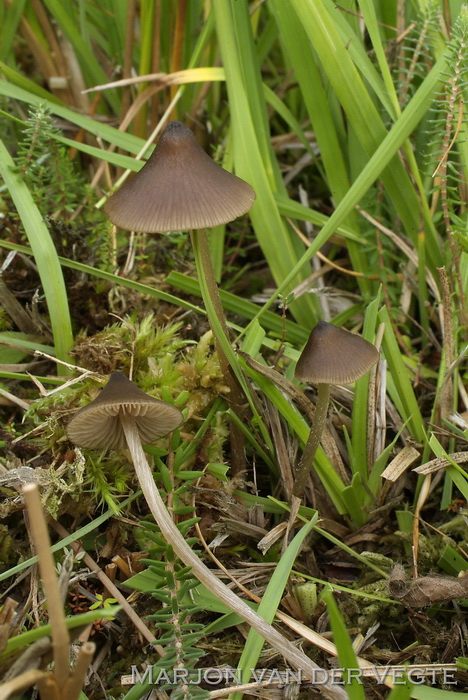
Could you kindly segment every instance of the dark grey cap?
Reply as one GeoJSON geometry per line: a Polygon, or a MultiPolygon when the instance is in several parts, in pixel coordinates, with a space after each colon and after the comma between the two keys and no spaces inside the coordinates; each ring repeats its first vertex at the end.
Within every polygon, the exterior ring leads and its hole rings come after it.
{"type": "Polygon", "coordinates": [[[229,222],[246,213],[251,207],[255,199],[255,192],[248,183],[225,170],[214,162],[200,146],[191,130],[179,121],[171,121],[163,132],[155,150],[141,170],[129,180],[110,198],[105,206],[105,211],[110,220],[119,228],[149,233],[206,228],[229,222]]]}
{"type": "Polygon", "coordinates": [[[309,382],[316,384],[323,383],[339,385],[353,383],[369,371],[378,360],[379,354],[376,347],[361,337],[346,330],[321,321],[314,328],[304,348],[296,366],[295,375],[300,381],[309,382]]]}

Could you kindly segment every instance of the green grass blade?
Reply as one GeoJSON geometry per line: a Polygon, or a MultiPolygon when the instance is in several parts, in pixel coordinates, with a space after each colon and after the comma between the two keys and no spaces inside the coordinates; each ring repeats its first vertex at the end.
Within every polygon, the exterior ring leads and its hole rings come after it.
{"type": "Polygon", "coordinates": [[[378,314],[379,320],[384,323],[385,328],[382,345],[389,372],[393,381],[388,384],[389,392],[402,415],[403,420],[408,422],[408,427],[416,441],[426,445],[426,438],[423,419],[419,407],[411,382],[410,374],[403,360],[393,329],[387,309],[383,307],[378,314]]]}
{"type": "MultiPolygon", "coordinates": [[[[371,0],[358,0],[361,11],[365,22],[366,28],[372,43],[380,70],[385,88],[382,92],[391,104],[391,110],[389,114],[394,117],[400,114],[400,108],[385,49],[383,45],[381,29],[378,20],[375,5],[371,0]]],[[[367,53],[365,58],[369,61],[367,53]]]]}
{"type": "MultiPolygon", "coordinates": [[[[368,406],[368,398],[370,377],[369,373],[356,382],[353,402],[352,417],[352,445],[358,470],[365,484],[368,478],[367,430],[368,406]]],[[[366,309],[364,327],[362,335],[365,339],[372,343],[375,341],[375,331],[377,320],[377,315],[380,304],[380,289],[377,296],[366,309]]]]}
{"type": "Polygon", "coordinates": [[[51,113],[69,121],[93,135],[98,136],[108,143],[123,149],[131,153],[138,154],[142,148],[145,142],[141,139],[125,132],[120,131],[110,126],[92,118],[78,113],[60,103],[53,100],[53,96],[49,96],[49,100],[41,94],[36,94],[23,88],[12,82],[5,80],[0,80],[0,95],[21,101],[37,107],[44,105],[51,113]]]}
{"type": "MultiPolygon", "coordinates": [[[[121,606],[116,605],[112,606],[107,605],[95,610],[91,610],[65,619],[66,626],[70,630],[82,627],[86,627],[95,621],[101,619],[114,619],[121,609],[121,606]]],[[[12,637],[8,641],[6,645],[5,650],[0,656],[0,660],[3,660],[15,651],[29,645],[38,640],[47,636],[51,637],[52,627],[48,624],[35,628],[12,637]]]]}
{"type": "MultiPolygon", "coordinates": [[[[108,510],[73,533],[50,546],[53,553],[58,552],[67,547],[72,543],[84,538],[88,534],[94,532],[104,523],[115,516],[115,513],[109,509],[108,510]]],[[[0,573],[0,582],[17,575],[32,566],[38,562],[38,557],[34,556],[7,570],[0,573]]],[[[137,491],[119,504],[122,510],[141,495],[141,491],[137,491]]]]}
{"type": "MultiPolygon", "coordinates": [[[[279,213],[274,196],[276,185],[274,160],[271,156],[270,147],[265,145],[267,126],[263,120],[264,111],[258,96],[252,97],[252,88],[246,87],[246,72],[251,76],[253,68],[248,62],[248,57],[252,55],[251,46],[252,38],[244,22],[240,22],[238,13],[247,12],[246,3],[237,3],[232,0],[220,0],[214,5],[217,31],[223,57],[230,107],[235,173],[250,183],[256,192],[257,200],[249,214],[258,240],[267,260],[276,283],[280,283],[296,264],[299,256],[297,239],[293,241],[279,213]],[[250,47],[247,54],[243,53],[246,46],[250,47]]],[[[291,308],[297,319],[307,327],[317,316],[313,302],[307,295],[293,303],[291,308]]],[[[297,283],[303,279],[305,273],[297,270],[293,277],[297,283]]],[[[258,85],[258,80],[254,77],[254,85],[258,85]]]]}
{"type": "MultiPolygon", "coordinates": [[[[42,217],[22,177],[15,172],[15,164],[4,144],[0,140],[0,173],[9,191],[22,222],[30,243],[41,280],[46,300],[51,323],[57,359],[67,362],[71,361],[68,355],[73,343],[72,329],[65,284],[55,247],[42,217]]],[[[57,370],[59,374],[66,374],[67,370],[59,364],[57,370]]]]}
{"type": "MultiPolygon", "coordinates": [[[[265,426],[263,420],[258,412],[248,384],[242,371],[237,355],[234,351],[231,344],[226,336],[223,328],[220,322],[212,300],[205,276],[202,273],[199,277],[200,289],[212,330],[227,359],[232,370],[236,377],[249,404],[250,408],[264,439],[267,445],[270,441],[268,431],[265,426]]],[[[204,270],[199,240],[198,236],[192,236],[192,243],[197,269],[204,270]]]]}
{"type": "Polygon", "coordinates": [[[0,44],[0,60],[3,61],[9,56],[14,42],[17,28],[21,19],[26,2],[26,0],[16,0],[6,7],[3,7],[1,19],[2,23],[2,40],[0,44]]]}
{"type": "MultiPolygon", "coordinates": [[[[354,13],[350,14],[339,12],[333,2],[329,0],[324,0],[325,5],[342,37],[342,43],[346,46],[350,56],[362,77],[371,88],[382,106],[392,119],[399,113],[391,95],[394,90],[393,86],[388,85],[384,75],[380,75],[370,58],[368,48],[364,43],[363,39],[359,32],[359,23],[353,23],[354,13]]],[[[381,56],[377,55],[382,74],[384,72],[379,60],[381,56]]],[[[374,28],[371,24],[372,38],[374,38],[374,28]]],[[[369,30],[366,24],[366,30],[369,30]]]]}
{"type": "Polygon", "coordinates": [[[413,688],[408,682],[403,685],[397,685],[393,688],[388,696],[388,700],[406,700],[412,696],[412,692],[413,688]]]}
{"type": "MultiPolygon", "coordinates": [[[[99,63],[92,46],[88,44],[81,34],[79,25],[75,20],[74,13],[70,11],[71,7],[67,8],[65,3],[61,0],[43,0],[49,11],[72,45],[80,62],[89,85],[96,85],[108,83],[108,77],[99,63]]],[[[114,113],[119,113],[119,101],[116,91],[110,90],[103,93],[104,97],[111,107],[114,113]]]]}
{"type": "Polygon", "coordinates": [[[24,349],[28,353],[34,353],[35,350],[39,350],[48,354],[55,355],[55,348],[42,344],[35,339],[22,333],[10,331],[0,332],[0,343],[12,347],[24,349]]]}
{"type": "MultiPolygon", "coordinates": [[[[104,160],[118,167],[136,172],[140,170],[144,163],[143,162],[116,152],[107,150],[86,144],[80,141],[64,137],[52,131],[49,136],[56,141],[100,160],[104,160]]],[[[27,122],[16,117],[0,109],[0,115],[22,126],[23,128],[27,126],[27,122]]]]}
{"type": "Polygon", "coordinates": [[[343,619],[331,591],[328,590],[323,593],[322,598],[326,602],[328,614],[333,634],[333,638],[338,653],[339,667],[344,670],[344,683],[349,700],[365,700],[364,690],[360,678],[354,677],[352,672],[355,671],[359,675],[359,668],[355,652],[353,648],[343,619]]]}
{"type": "MultiPolygon", "coordinates": [[[[226,310],[249,319],[253,319],[258,311],[257,305],[230,292],[220,289],[220,295],[223,306],[226,310]]],[[[172,286],[192,295],[201,296],[200,286],[199,281],[176,271],[171,271],[165,281],[172,286]]],[[[292,321],[286,319],[284,326],[286,333],[286,337],[289,342],[301,345],[306,342],[308,335],[308,331],[302,328],[292,321]]],[[[281,338],[283,330],[283,319],[279,316],[271,312],[266,312],[262,318],[262,322],[266,329],[270,331],[281,338]]]]}
{"type": "MultiPolygon", "coordinates": [[[[437,689],[426,686],[411,686],[411,697],[415,700],[453,700],[453,691],[437,689]]],[[[454,674],[452,673],[452,678],[454,678],[454,674]]],[[[454,689],[457,688],[455,684],[454,689]]]]}
{"type": "MultiPolygon", "coordinates": [[[[387,134],[385,127],[369,93],[349,53],[348,47],[326,7],[327,3],[322,0],[292,0],[293,5],[320,59],[323,68],[346,114],[350,124],[367,156],[373,155],[387,134]]],[[[416,243],[416,237],[419,226],[419,200],[403,164],[399,158],[393,158],[381,174],[384,183],[398,215],[401,219],[408,235],[416,243]]],[[[336,10],[333,5],[333,11],[336,16],[336,10]]]]}
{"type": "MultiPolygon", "coordinates": [[[[57,105],[62,104],[59,98],[58,98],[26,77],[11,68],[2,61],[0,61],[0,73],[14,86],[40,99],[44,103],[49,101],[57,105]]],[[[4,82],[2,79],[2,87],[4,87],[4,82]]]]}
{"type": "Polygon", "coordinates": [[[402,114],[369,161],[367,165],[351,186],[344,198],[336,208],[333,214],[294,268],[288,273],[274,294],[257,315],[256,320],[266,311],[278,296],[291,288],[294,279],[299,271],[328,240],[333,233],[344,223],[348,215],[354,208],[390,161],[403,143],[423,117],[441,79],[442,73],[446,66],[445,58],[440,58],[427,76],[402,114]]]}
{"type": "MultiPolygon", "coordinates": [[[[274,405],[282,417],[287,423],[291,431],[297,435],[303,446],[306,442],[309,434],[309,428],[300,414],[277,387],[265,376],[248,366],[241,357],[240,361],[244,368],[246,373],[255,383],[274,405]]],[[[345,487],[344,483],[331,464],[323,449],[319,446],[314,462],[314,468],[339,513],[347,513],[347,508],[342,498],[342,493],[345,487]]]]}
{"type": "MultiPolygon", "coordinates": [[[[287,216],[311,223],[320,227],[324,227],[329,221],[329,217],[302,204],[280,194],[276,194],[275,198],[280,212],[283,216],[287,216]]],[[[343,237],[360,245],[365,245],[366,241],[364,237],[360,236],[357,231],[345,225],[339,225],[336,229],[343,237]]]]}
{"type": "MultiPolygon", "coordinates": [[[[179,307],[204,315],[207,314],[205,310],[187,301],[153,287],[125,278],[91,266],[64,258],[59,256],[58,259],[61,265],[84,273],[96,278],[105,280],[113,284],[122,286],[144,295],[148,295],[179,307]]],[[[27,255],[33,254],[33,250],[26,246],[22,246],[0,239],[0,247],[11,250],[16,250],[27,255]]]]}
{"type": "MultiPolygon", "coordinates": [[[[329,190],[333,201],[337,204],[343,199],[350,185],[346,160],[343,154],[337,127],[331,109],[329,97],[326,92],[311,44],[298,17],[283,0],[272,0],[269,7],[275,16],[282,42],[293,68],[301,89],[301,96],[305,103],[317,143],[325,172],[329,190]]],[[[348,240],[348,250],[355,270],[362,271],[366,268],[362,248],[348,240]]],[[[350,212],[346,223],[358,233],[359,225],[355,212],[350,212]]],[[[369,281],[361,277],[358,282],[363,293],[369,293],[371,286],[369,281]]]]}
{"type": "MultiPolygon", "coordinates": [[[[317,514],[315,514],[306,525],[302,527],[289,545],[275,568],[258,609],[258,613],[266,620],[271,623],[278,608],[290,575],[291,570],[298,555],[305,539],[317,522],[317,514]]],[[[238,670],[240,671],[243,683],[249,682],[253,669],[255,669],[265,640],[260,634],[251,628],[238,665],[238,670]]],[[[240,700],[242,693],[235,693],[232,700],[240,700]]]]}

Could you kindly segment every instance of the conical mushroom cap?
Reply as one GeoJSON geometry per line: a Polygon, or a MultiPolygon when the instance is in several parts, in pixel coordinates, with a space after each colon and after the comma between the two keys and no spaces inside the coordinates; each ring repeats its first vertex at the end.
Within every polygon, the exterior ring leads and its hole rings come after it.
{"type": "Polygon", "coordinates": [[[118,415],[132,415],[135,420],[142,444],[150,444],[178,427],[182,421],[183,417],[180,411],[172,405],[149,396],[141,390],[122,373],[115,371],[97,398],[77,412],[67,426],[68,438],[78,446],[92,448],[120,449],[126,447],[126,439],[118,415]]]}
{"type": "Polygon", "coordinates": [[[255,193],[249,184],[220,167],[204,152],[190,129],[178,121],[171,121],[163,132],[155,150],[141,170],[121,187],[107,202],[105,211],[110,220],[119,228],[148,233],[207,228],[232,221],[249,210],[255,199],[255,193]]]}
{"type": "Polygon", "coordinates": [[[323,383],[339,385],[353,383],[367,373],[378,360],[379,354],[376,347],[361,337],[346,330],[334,326],[322,320],[315,326],[304,348],[296,366],[295,375],[300,381],[318,384],[323,383]]]}

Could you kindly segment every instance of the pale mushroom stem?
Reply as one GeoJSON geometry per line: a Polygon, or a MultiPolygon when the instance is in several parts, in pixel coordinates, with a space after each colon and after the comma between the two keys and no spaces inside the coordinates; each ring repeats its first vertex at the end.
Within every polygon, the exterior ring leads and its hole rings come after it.
{"type": "Polygon", "coordinates": [[[321,440],[327,416],[330,393],[330,384],[320,383],[318,386],[318,395],[314,415],[313,423],[303,453],[296,470],[295,484],[293,491],[294,496],[301,499],[307,480],[308,476],[312,468],[314,458],[321,440]]]}
{"type": "MultiPolygon", "coordinates": [[[[139,482],[151,512],[164,537],[184,564],[190,566],[197,579],[231,610],[242,617],[249,625],[255,629],[294,667],[301,670],[310,680],[315,677],[318,666],[261,617],[214,575],[191,549],[174,523],[167,510],[155,484],[151,470],[142,447],[135,420],[132,416],[120,413],[120,419],[137,476],[139,482]]],[[[336,699],[346,698],[345,694],[337,694],[337,687],[327,683],[320,687],[324,697],[336,699]]]]}

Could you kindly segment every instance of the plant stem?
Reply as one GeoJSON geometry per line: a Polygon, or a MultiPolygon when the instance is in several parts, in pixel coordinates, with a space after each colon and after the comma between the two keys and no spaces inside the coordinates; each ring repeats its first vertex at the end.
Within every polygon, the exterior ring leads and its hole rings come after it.
{"type": "MultiPolygon", "coordinates": [[[[245,399],[239,381],[225,351],[227,343],[232,352],[229,339],[229,333],[210,254],[208,239],[205,229],[191,231],[191,238],[194,251],[201,291],[214,337],[221,369],[225,382],[229,390],[229,402],[232,408],[242,421],[246,416],[245,399]]],[[[244,436],[235,423],[230,421],[231,465],[233,474],[238,474],[244,470],[245,464],[244,436]]]]}
{"type": "Polygon", "coordinates": [[[75,666],[72,675],[69,680],[66,687],[65,696],[66,700],[78,700],[86,679],[87,672],[94,655],[96,647],[95,643],[87,641],[80,648],[75,666]]]}
{"type": "Polygon", "coordinates": [[[70,640],[63,609],[63,604],[56,572],[55,571],[55,562],[51,550],[51,546],[46,522],[40,499],[37,484],[29,483],[23,487],[23,493],[30,521],[30,530],[39,563],[39,568],[45,595],[47,600],[49,621],[52,632],[52,642],[54,665],[54,680],[58,687],[63,687],[70,675],[70,665],[69,650],[70,640]]]}
{"type": "MultiPolygon", "coordinates": [[[[233,612],[239,615],[265,639],[296,668],[301,670],[310,679],[314,678],[319,667],[275,629],[262,618],[222,582],[215,575],[199,558],[187,543],[170,516],[155,484],[151,470],[142,447],[134,417],[121,414],[119,415],[138,480],[151,512],[164,537],[184,564],[191,567],[197,579],[233,612]]],[[[331,683],[326,683],[320,687],[324,697],[334,700],[345,700],[346,694],[331,683]]]]}
{"type": "MultiPolygon", "coordinates": [[[[207,234],[205,229],[198,229],[190,232],[199,279],[203,276],[212,306],[222,330],[225,338],[229,340],[229,335],[226,320],[212,263],[207,234]]],[[[210,311],[205,298],[204,287],[200,281],[200,286],[209,319],[211,325],[210,311]]],[[[219,362],[224,362],[229,369],[229,362],[223,351],[221,350],[224,359],[219,362]]],[[[213,327],[213,332],[216,340],[219,342],[218,334],[213,327]]]]}
{"type": "Polygon", "coordinates": [[[308,439],[301,458],[296,470],[296,478],[293,493],[296,497],[301,498],[303,493],[308,476],[312,468],[314,458],[322,436],[328,410],[330,391],[330,385],[322,383],[318,385],[318,393],[313,422],[308,439]]]}

